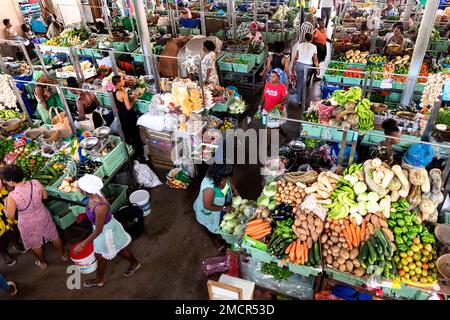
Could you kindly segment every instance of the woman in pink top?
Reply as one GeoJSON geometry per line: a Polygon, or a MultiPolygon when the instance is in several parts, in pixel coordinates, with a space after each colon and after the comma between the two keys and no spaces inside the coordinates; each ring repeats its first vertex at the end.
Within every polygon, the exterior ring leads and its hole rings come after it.
{"type": "Polygon", "coordinates": [[[8,219],[15,219],[16,209],[18,213],[18,226],[25,249],[32,249],[36,259],[35,264],[44,269],[48,267],[43,253],[42,246],[47,242],[52,241],[55,248],[63,261],[68,261],[68,256],[64,254],[62,242],[57,232],[54,222],[50,213],[43,203],[42,200],[47,198],[47,192],[37,180],[24,181],[24,172],[18,165],[9,165],[4,167],[3,174],[3,180],[15,189],[7,197],[6,212],[8,219]]]}

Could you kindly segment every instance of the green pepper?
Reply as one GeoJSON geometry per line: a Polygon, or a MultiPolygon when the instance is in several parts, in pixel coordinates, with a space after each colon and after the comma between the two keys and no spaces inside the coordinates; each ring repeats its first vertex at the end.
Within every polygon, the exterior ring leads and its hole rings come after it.
{"type": "Polygon", "coordinates": [[[403,244],[401,244],[397,246],[398,250],[402,252],[408,251],[408,249],[409,249],[407,245],[403,244]]]}
{"type": "Polygon", "coordinates": [[[408,240],[408,236],[407,238],[406,234],[404,234],[401,236],[404,242],[406,243],[408,240]]]}
{"type": "Polygon", "coordinates": [[[389,229],[390,227],[391,229],[395,227],[396,227],[397,224],[395,220],[388,220],[389,229]]]}
{"type": "Polygon", "coordinates": [[[419,231],[418,227],[416,225],[412,225],[410,228],[410,231],[416,233],[420,232],[419,231]]]}
{"type": "Polygon", "coordinates": [[[396,221],[398,226],[403,227],[405,224],[405,220],[401,219],[397,219],[396,221]]]}
{"type": "Polygon", "coordinates": [[[396,213],[391,213],[390,216],[391,221],[392,220],[396,220],[398,216],[396,213]]]}
{"type": "Polygon", "coordinates": [[[408,208],[409,206],[409,204],[405,199],[401,199],[399,202],[400,206],[404,208],[408,208]]]}
{"type": "Polygon", "coordinates": [[[412,216],[405,216],[404,219],[405,223],[412,223],[412,216]]]}
{"type": "Polygon", "coordinates": [[[397,245],[403,244],[404,242],[401,236],[400,235],[396,235],[395,237],[395,241],[397,245]]]}
{"type": "Polygon", "coordinates": [[[408,247],[410,247],[414,244],[412,240],[408,240],[406,243],[408,247]]]}
{"type": "Polygon", "coordinates": [[[402,232],[405,233],[407,233],[409,230],[409,228],[405,226],[402,227],[402,232]]]}
{"type": "Polygon", "coordinates": [[[402,228],[400,227],[394,227],[394,232],[395,234],[399,234],[399,236],[402,232],[402,228]]]}

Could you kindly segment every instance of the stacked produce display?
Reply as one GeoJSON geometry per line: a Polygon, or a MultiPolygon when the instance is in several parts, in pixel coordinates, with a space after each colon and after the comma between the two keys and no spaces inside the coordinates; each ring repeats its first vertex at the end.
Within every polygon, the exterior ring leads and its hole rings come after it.
{"type": "Polygon", "coordinates": [[[245,225],[245,243],[249,243],[248,238],[267,244],[266,251],[281,264],[286,263],[320,269],[322,266],[363,278],[373,278],[380,282],[384,280],[398,281],[415,286],[428,286],[436,284],[437,278],[436,260],[438,252],[437,243],[432,230],[432,225],[437,219],[437,205],[443,201],[441,171],[435,168],[430,170],[406,165],[396,165],[390,166],[375,157],[359,164],[355,163],[345,169],[342,176],[327,170],[319,173],[315,171],[286,173],[277,180],[266,185],[257,201],[258,206],[245,225]]]}

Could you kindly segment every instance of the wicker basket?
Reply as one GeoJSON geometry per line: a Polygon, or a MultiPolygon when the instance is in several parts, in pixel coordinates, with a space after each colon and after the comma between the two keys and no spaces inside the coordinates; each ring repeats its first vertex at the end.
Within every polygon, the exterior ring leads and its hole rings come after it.
{"type": "Polygon", "coordinates": [[[12,118],[14,119],[11,119],[2,123],[1,126],[3,129],[9,132],[16,130],[19,128],[21,124],[21,120],[17,118],[12,118]]]}
{"type": "Polygon", "coordinates": [[[51,143],[57,141],[60,137],[59,131],[54,129],[50,130],[43,135],[43,140],[48,143],[51,143]]]}
{"type": "Polygon", "coordinates": [[[385,112],[388,108],[389,107],[385,104],[381,103],[372,103],[371,106],[371,110],[375,113],[381,113],[385,112]]]}

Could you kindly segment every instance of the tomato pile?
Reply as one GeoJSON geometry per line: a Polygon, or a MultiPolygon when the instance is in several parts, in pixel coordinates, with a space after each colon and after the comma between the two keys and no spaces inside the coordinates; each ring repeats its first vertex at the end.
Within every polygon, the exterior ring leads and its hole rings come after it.
{"type": "Polygon", "coordinates": [[[363,69],[359,68],[349,67],[351,68],[346,68],[348,69],[344,72],[344,76],[347,77],[358,78],[362,78],[362,75],[363,69]]]}

